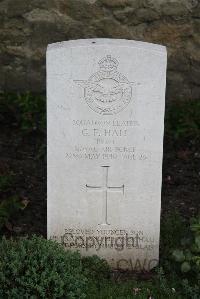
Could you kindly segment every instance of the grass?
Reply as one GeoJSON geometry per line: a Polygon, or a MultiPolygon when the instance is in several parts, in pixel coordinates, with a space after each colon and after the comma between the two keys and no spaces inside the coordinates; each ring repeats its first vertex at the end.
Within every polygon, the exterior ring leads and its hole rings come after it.
{"type": "Polygon", "coordinates": [[[131,299],[135,298],[140,299],[146,299],[150,297],[151,295],[151,298],[160,299],[181,299],[182,297],[172,290],[167,290],[168,294],[164,291],[157,286],[155,286],[154,282],[141,282],[133,280],[128,280],[130,281],[122,282],[116,282],[104,283],[96,295],[95,293],[88,297],[87,299],[131,299]]]}
{"type": "Polygon", "coordinates": [[[12,186],[13,182],[14,178],[13,180],[14,175],[12,173],[10,174],[4,175],[0,175],[0,192],[4,191],[4,192],[6,191],[12,186]]]}
{"type": "Polygon", "coordinates": [[[180,245],[180,240],[186,236],[184,235],[188,233],[188,222],[187,222],[181,217],[179,213],[175,211],[175,212],[172,213],[162,217],[161,220],[161,230],[160,235],[161,233],[160,242],[160,254],[162,258],[162,261],[164,261],[166,256],[167,257],[170,255],[172,250],[180,245]]]}
{"type": "Polygon", "coordinates": [[[168,106],[166,110],[165,121],[165,130],[166,136],[168,136],[174,139],[175,140],[186,139],[188,140],[189,138],[194,139],[200,139],[200,101],[185,101],[183,102],[173,102],[169,105],[168,106]]]}
{"type": "Polygon", "coordinates": [[[9,125],[14,125],[20,128],[21,132],[28,132],[35,131],[44,133],[46,130],[46,98],[42,95],[34,95],[29,93],[23,94],[0,93],[0,111],[3,122],[9,125]]]}

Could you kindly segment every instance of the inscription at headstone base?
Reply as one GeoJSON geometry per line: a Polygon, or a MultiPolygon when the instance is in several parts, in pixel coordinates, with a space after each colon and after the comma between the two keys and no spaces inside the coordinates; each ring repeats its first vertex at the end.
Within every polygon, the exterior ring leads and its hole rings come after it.
{"type": "Polygon", "coordinates": [[[106,259],[113,268],[118,268],[134,270],[149,270],[158,263],[159,253],[160,211],[162,172],[162,162],[164,119],[166,70],[166,50],[164,46],[141,42],[125,40],[103,39],[90,39],[86,40],[69,41],[48,45],[47,56],[47,77],[48,167],[48,237],[62,244],[67,249],[74,251],[78,250],[83,255],[91,255],[95,254],[106,259]]]}

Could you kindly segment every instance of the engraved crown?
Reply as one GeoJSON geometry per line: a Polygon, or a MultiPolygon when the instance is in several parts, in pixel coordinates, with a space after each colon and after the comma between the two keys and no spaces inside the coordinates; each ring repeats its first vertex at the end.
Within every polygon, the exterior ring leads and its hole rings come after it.
{"type": "Polygon", "coordinates": [[[111,57],[111,55],[107,55],[106,57],[102,58],[99,62],[100,69],[104,71],[111,71],[116,70],[116,69],[118,65],[118,61],[114,58],[111,57]]]}

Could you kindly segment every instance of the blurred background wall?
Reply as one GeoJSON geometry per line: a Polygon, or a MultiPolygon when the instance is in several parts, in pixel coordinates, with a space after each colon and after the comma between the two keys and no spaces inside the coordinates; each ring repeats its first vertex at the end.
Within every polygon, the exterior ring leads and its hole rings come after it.
{"type": "Polygon", "coordinates": [[[4,91],[31,91],[36,93],[45,92],[45,53],[47,44],[60,41],[72,39],[102,37],[132,39],[161,44],[167,46],[168,52],[167,97],[168,101],[175,100],[188,100],[200,98],[200,0],[194,0],[72,0],[0,0],[0,36],[1,40],[0,49],[1,70],[0,81],[0,89],[4,91]]]}

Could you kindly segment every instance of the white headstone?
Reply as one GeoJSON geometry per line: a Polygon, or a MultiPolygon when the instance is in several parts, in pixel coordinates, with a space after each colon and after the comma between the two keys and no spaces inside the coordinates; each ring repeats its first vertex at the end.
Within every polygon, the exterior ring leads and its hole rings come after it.
{"type": "Polygon", "coordinates": [[[126,40],[102,39],[89,39],[50,44],[47,51],[48,142],[48,237],[56,240],[64,245],[66,249],[78,250],[84,255],[91,255],[95,254],[106,259],[113,268],[119,268],[135,270],[148,270],[157,264],[159,255],[160,212],[161,194],[164,117],[166,73],[166,49],[162,46],[148,43],[126,40]]]}

